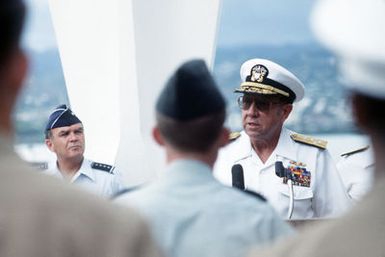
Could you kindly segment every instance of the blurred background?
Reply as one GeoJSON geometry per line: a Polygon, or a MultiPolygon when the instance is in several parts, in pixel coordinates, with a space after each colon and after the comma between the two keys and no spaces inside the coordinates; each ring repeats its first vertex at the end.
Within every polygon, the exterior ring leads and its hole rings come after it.
{"type": "MultiPolygon", "coordinates": [[[[232,92],[240,84],[239,69],[243,62],[251,58],[267,58],[280,64],[296,74],[303,82],[306,88],[305,99],[296,105],[287,123],[288,127],[300,133],[313,135],[331,140],[338,138],[338,142],[334,140],[334,149],[332,144],[332,151],[335,157],[340,153],[337,145],[341,144],[341,140],[351,140],[352,134],[358,140],[364,140],[352,122],[349,103],[346,99],[346,93],[340,85],[344,82],[337,72],[336,58],[319,44],[312,33],[309,22],[313,1],[309,0],[301,0],[293,1],[289,4],[283,0],[268,1],[254,0],[222,0],[221,12],[217,37],[217,46],[213,70],[216,79],[228,101],[228,114],[227,125],[234,131],[241,130],[240,112],[236,104],[237,95],[232,92]]],[[[29,7],[26,31],[24,39],[24,46],[30,58],[30,72],[22,95],[19,99],[14,115],[16,129],[15,148],[26,159],[30,161],[44,161],[51,157],[43,144],[44,140],[43,130],[49,113],[58,105],[64,103],[68,104],[68,100],[63,73],[49,10],[48,0],[26,0],[29,7]]]]}

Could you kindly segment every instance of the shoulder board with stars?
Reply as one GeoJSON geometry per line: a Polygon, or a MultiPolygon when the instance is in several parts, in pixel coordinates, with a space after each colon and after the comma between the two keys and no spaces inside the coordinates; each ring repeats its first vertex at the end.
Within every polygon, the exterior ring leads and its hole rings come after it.
{"type": "Polygon", "coordinates": [[[241,133],[240,135],[240,132],[231,132],[229,135],[229,140],[232,141],[233,141],[240,137],[241,133]]]}
{"type": "Polygon", "coordinates": [[[342,157],[353,155],[357,153],[359,153],[367,150],[367,148],[368,150],[370,146],[367,146],[351,151],[341,154],[341,158],[342,157]]]}
{"type": "Polygon", "coordinates": [[[291,137],[294,141],[305,144],[317,147],[324,150],[326,147],[328,142],[324,140],[318,139],[312,137],[299,134],[292,134],[291,137]]]}
{"type": "Polygon", "coordinates": [[[92,161],[91,168],[100,170],[105,171],[109,173],[113,174],[113,171],[114,167],[110,165],[101,163],[93,162],[92,161]]]}

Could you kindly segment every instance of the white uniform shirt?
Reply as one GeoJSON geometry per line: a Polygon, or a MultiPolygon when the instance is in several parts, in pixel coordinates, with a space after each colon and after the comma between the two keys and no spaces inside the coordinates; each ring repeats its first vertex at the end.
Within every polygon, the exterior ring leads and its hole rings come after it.
{"type": "Polygon", "coordinates": [[[373,187],[367,195],[342,218],[331,221],[318,224],[307,229],[295,236],[277,244],[273,247],[268,247],[263,250],[259,249],[248,255],[248,257],[333,257],[339,256],[348,257],[380,257],[384,256],[385,250],[385,224],[384,220],[385,214],[385,204],[384,200],[385,190],[385,177],[382,173],[385,169],[381,169],[378,176],[373,184],[373,187]]]}
{"type": "Polygon", "coordinates": [[[214,168],[214,174],[219,180],[228,185],[232,185],[232,180],[231,169],[234,164],[239,164],[243,166],[245,185],[246,189],[255,191],[260,193],[267,198],[269,202],[273,205],[282,218],[287,218],[289,206],[289,188],[287,184],[283,183],[283,179],[277,176],[275,172],[275,161],[282,161],[285,168],[298,165],[310,173],[310,187],[298,185],[294,185],[294,208],[292,219],[301,219],[337,216],[347,210],[351,203],[347,195],[334,163],[328,151],[314,146],[294,141],[290,136],[295,133],[287,129],[283,128],[277,146],[267,161],[264,164],[252,148],[249,137],[243,130],[241,136],[220,151],[217,161],[214,168]]]}
{"type": "Polygon", "coordinates": [[[178,160],[170,164],[158,180],[136,191],[127,193],[117,198],[117,202],[126,205],[135,207],[147,218],[155,238],[165,251],[166,256],[175,257],[232,257],[245,256],[250,246],[261,246],[272,242],[281,237],[289,235],[293,232],[289,225],[282,221],[278,215],[270,205],[256,197],[223,185],[213,177],[211,169],[204,163],[192,160],[178,160]]]}
{"type": "MultiPolygon", "coordinates": [[[[88,191],[96,194],[103,197],[107,198],[111,197],[123,189],[123,184],[120,180],[119,176],[113,173],[113,168],[108,165],[104,165],[99,163],[92,162],[92,160],[84,159],[82,163],[81,167],[78,171],[72,178],[70,182],[71,183],[78,185],[82,188],[88,191]]],[[[48,169],[43,173],[54,176],[64,180],[63,176],[59,170],[55,161],[48,165],[48,169]]]]}
{"type": "Polygon", "coordinates": [[[374,160],[372,151],[370,147],[362,149],[355,152],[344,154],[341,158],[337,164],[337,168],[339,172],[348,194],[353,200],[357,201],[361,199],[372,187],[373,183],[374,171],[374,160]]]}

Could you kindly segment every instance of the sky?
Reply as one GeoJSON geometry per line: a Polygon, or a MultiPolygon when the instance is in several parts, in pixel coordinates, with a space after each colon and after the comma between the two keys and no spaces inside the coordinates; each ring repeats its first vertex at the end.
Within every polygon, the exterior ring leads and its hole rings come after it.
{"type": "MultiPolygon", "coordinates": [[[[237,46],[251,44],[275,44],[302,43],[313,42],[314,38],[309,26],[309,22],[310,11],[314,2],[313,0],[297,0],[293,1],[279,0],[265,1],[267,0],[222,0],[220,23],[217,40],[218,46],[237,46]]],[[[49,10],[48,0],[26,0],[29,10],[27,18],[27,22],[25,38],[25,43],[28,47],[38,51],[42,51],[48,48],[56,47],[56,42],[49,10]]]]}
{"type": "Polygon", "coordinates": [[[27,16],[25,32],[23,40],[23,44],[27,47],[37,51],[43,51],[52,48],[56,48],[57,46],[49,9],[48,0],[25,0],[28,9],[27,16]]]}
{"type": "Polygon", "coordinates": [[[279,0],[268,1],[264,0],[223,0],[222,4],[221,21],[218,37],[218,45],[223,46],[261,43],[259,44],[273,44],[304,43],[313,42],[315,40],[310,28],[309,22],[311,10],[314,0],[297,0],[293,1],[279,0]]]}

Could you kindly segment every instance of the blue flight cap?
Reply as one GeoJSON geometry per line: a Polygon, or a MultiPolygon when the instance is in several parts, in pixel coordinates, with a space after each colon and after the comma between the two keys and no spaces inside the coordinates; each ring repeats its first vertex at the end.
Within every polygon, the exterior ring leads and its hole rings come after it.
{"type": "Polygon", "coordinates": [[[217,86],[204,61],[199,59],[200,60],[193,60],[183,63],[168,80],[159,97],[156,104],[156,111],[163,115],[179,121],[187,121],[202,117],[211,114],[217,113],[225,109],[225,101],[217,86]]]}
{"type": "Polygon", "coordinates": [[[55,109],[51,114],[49,117],[48,122],[45,129],[46,132],[52,129],[60,127],[70,126],[74,124],[81,123],[80,119],[72,112],[70,108],[64,104],[55,108],[55,109]]]}

